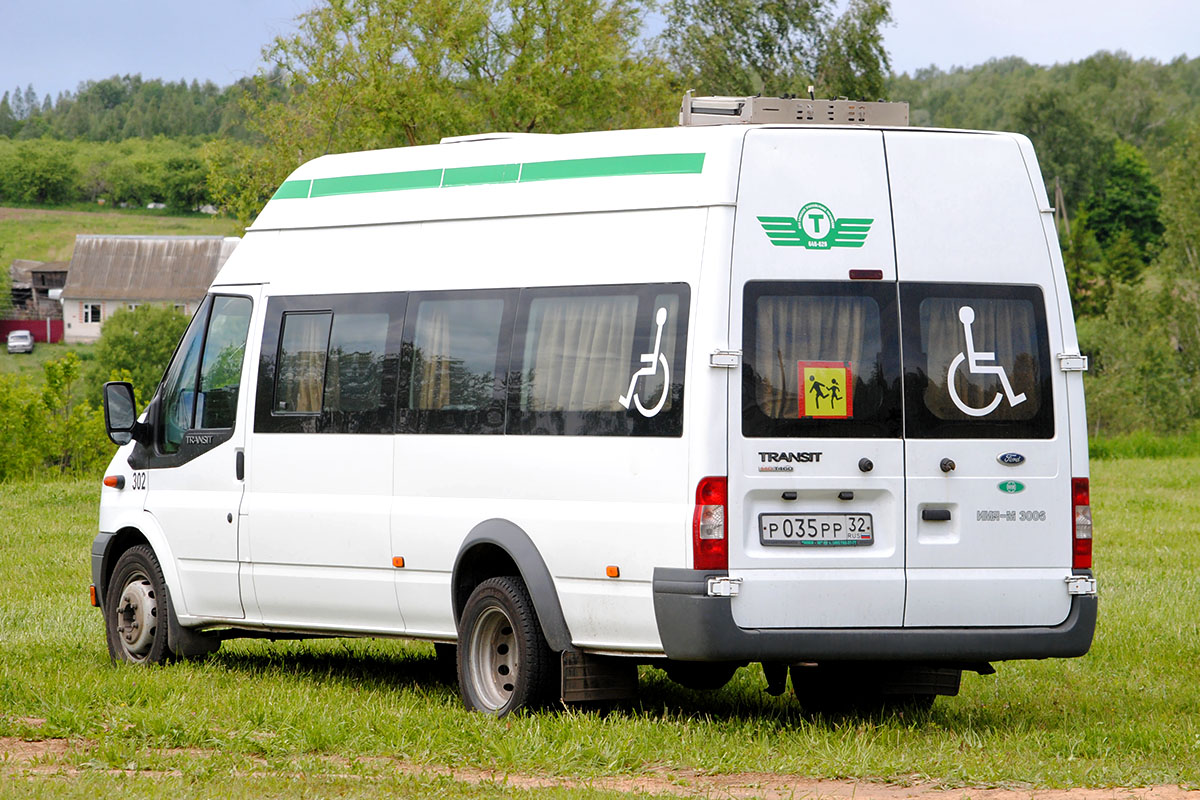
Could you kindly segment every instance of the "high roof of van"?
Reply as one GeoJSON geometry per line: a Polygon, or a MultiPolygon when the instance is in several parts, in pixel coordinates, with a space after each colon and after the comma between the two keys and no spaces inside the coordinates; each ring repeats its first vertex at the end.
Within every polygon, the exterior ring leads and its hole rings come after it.
{"type": "MultiPolygon", "coordinates": [[[[322,156],[301,166],[287,178],[252,226],[250,232],[271,230],[575,212],[730,205],[736,201],[739,163],[745,133],[765,127],[812,128],[829,130],[831,126],[717,125],[567,134],[487,134],[453,138],[441,144],[322,156]]],[[[879,132],[877,127],[853,126],[844,131],[879,132]]]]}

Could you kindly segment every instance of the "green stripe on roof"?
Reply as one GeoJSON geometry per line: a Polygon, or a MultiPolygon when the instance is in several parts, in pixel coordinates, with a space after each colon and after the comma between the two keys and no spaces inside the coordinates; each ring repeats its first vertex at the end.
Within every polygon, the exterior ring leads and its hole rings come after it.
{"type": "Polygon", "coordinates": [[[315,197],[426,188],[438,188],[441,184],[443,170],[438,169],[315,179],[310,197],[315,197]]]}
{"type": "Polygon", "coordinates": [[[297,180],[295,181],[285,181],[273,196],[272,199],[288,199],[307,198],[311,187],[312,181],[308,180],[297,180]]]}
{"type": "Polygon", "coordinates": [[[596,177],[673,174],[699,174],[703,169],[704,153],[682,153],[607,157],[536,162],[524,164],[520,182],[596,177]]]}
{"type": "Polygon", "coordinates": [[[442,183],[443,187],[507,183],[517,183],[521,168],[521,164],[508,164],[445,169],[442,183]]]}
{"type": "Polygon", "coordinates": [[[669,153],[545,161],[520,164],[505,164],[425,170],[288,181],[282,184],[272,199],[299,199],[415,189],[447,188],[475,185],[537,182],[541,181],[601,177],[618,177],[644,175],[701,174],[705,153],[669,153]]]}

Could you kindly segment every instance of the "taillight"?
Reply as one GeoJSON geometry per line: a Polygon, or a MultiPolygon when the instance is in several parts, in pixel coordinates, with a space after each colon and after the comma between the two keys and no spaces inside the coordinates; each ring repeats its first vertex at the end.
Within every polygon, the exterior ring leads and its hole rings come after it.
{"type": "Polygon", "coordinates": [[[727,479],[723,477],[705,477],[698,483],[696,493],[696,502],[693,519],[693,565],[695,569],[728,569],[728,553],[725,521],[727,497],[727,479]]]}
{"type": "Polygon", "coordinates": [[[1072,478],[1072,497],[1074,526],[1073,535],[1073,568],[1082,569],[1089,569],[1092,565],[1092,520],[1090,504],[1089,478],[1072,478]]]}

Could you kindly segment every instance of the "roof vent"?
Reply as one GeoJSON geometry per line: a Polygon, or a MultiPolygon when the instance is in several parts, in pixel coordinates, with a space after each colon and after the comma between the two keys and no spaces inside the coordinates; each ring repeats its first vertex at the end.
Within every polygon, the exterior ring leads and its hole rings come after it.
{"type": "Polygon", "coordinates": [[[842,98],[831,100],[807,98],[749,96],[745,97],[729,97],[721,96],[693,97],[689,90],[684,96],[680,114],[680,126],[698,126],[728,124],[798,124],[865,125],[902,127],[909,125],[909,107],[907,102],[871,102],[853,101],[842,98]]]}

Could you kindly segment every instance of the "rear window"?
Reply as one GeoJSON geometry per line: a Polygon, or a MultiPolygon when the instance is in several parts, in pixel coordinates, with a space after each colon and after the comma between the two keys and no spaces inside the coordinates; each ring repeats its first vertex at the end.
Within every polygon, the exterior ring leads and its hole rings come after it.
{"type": "Polygon", "coordinates": [[[752,437],[901,437],[902,423],[896,289],[893,283],[808,282],[748,282],[744,294],[743,436],[752,437]]]}
{"type": "Polygon", "coordinates": [[[904,348],[907,436],[914,438],[1051,438],[1054,434],[1050,363],[1045,308],[1041,290],[1036,286],[937,284],[901,284],[902,315],[905,321],[904,348]]]}

